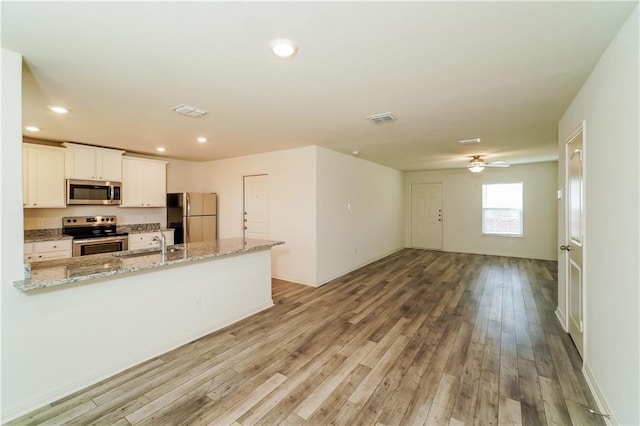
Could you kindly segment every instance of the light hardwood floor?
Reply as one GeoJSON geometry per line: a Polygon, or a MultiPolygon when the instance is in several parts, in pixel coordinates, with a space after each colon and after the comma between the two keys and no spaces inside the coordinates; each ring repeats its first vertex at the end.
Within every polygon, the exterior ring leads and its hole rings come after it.
{"type": "Polygon", "coordinates": [[[572,343],[555,319],[557,262],[405,249],[316,289],[274,279],[273,287],[275,307],[158,357],[17,419],[10,424],[89,424],[146,425],[193,424],[291,425],[308,424],[363,425],[474,424],[577,425],[604,424],[601,418],[589,414],[588,407],[596,407],[580,371],[581,361],[572,343]]]}

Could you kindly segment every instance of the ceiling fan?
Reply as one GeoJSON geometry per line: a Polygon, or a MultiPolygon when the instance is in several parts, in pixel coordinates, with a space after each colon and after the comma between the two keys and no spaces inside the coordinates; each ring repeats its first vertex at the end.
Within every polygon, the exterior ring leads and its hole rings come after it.
{"type": "Polygon", "coordinates": [[[479,173],[483,171],[485,167],[490,167],[505,168],[510,166],[510,164],[500,161],[495,162],[487,163],[482,159],[482,155],[473,155],[467,166],[468,169],[473,173],[479,173]]]}

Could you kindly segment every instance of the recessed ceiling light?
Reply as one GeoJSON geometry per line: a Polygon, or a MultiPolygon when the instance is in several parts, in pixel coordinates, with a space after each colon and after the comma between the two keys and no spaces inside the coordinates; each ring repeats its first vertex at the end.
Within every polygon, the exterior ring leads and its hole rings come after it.
{"type": "Polygon", "coordinates": [[[207,142],[207,138],[205,137],[198,137],[197,140],[199,143],[203,143],[207,142]]]}
{"type": "Polygon", "coordinates": [[[158,147],[157,146],[156,151],[160,152],[164,152],[167,150],[163,147],[158,147]]]}
{"type": "Polygon", "coordinates": [[[275,55],[282,58],[286,58],[293,57],[296,53],[298,49],[296,44],[292,41],[287,39],[277,39],[272,41],[269,45],[270,48],[275,55]]]}
{"type": "Polygon", "coordinates": [[[70,112],[70,110],[64,107],[60,106],[49,106],[48,108],[52,111],[57,113],[60,114],[65,114],[69,112],[70,112]]]}
{"type": "Polygon", "coordinates": [[[33,132],[37,132],[41,131],[41,129],[35,126],[25,126],[25,129],[28,131],[33,132]]]}

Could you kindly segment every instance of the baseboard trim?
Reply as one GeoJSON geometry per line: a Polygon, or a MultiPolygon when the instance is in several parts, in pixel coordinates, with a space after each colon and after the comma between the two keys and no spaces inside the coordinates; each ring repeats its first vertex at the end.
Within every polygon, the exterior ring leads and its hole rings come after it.
{"type": "Polygon", "coordinates": [[[315,287],[319,287],[356,270],[364,267],[368,265],[384,258],[392,255],[400,251],[405,249],[405,247],[400,247],[373,259],[365,261],[365,262],[350,269],[346,271],[341,272],[331,278],[325,279],[323,281],[316,284],[315,287]]]}
{"type": "Polygon", "coordinates": [[[617,425],[619,424],[614,415],[607,401],[589,367],[586,363],[584,363],[582,371],[584,377],[597,405],[597,409],[599,412],[608,414],[611,417],[603,417],[606,424],[610,426],[617,425]]]}
{"type": "Polygon", "coordinates": [[[554,311],[557,318],[560,324],[564,331],[568,333],[568,328],[566,324],[566,319],[564,314],[560,309],[560,307],[557,307],[555,311],[554,311]]]}

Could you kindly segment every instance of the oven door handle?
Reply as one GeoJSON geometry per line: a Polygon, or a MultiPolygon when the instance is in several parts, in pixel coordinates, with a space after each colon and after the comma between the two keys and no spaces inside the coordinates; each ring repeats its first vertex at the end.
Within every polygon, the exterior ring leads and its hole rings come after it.
{"type": "Polygon", "coordinates": [[[118,237],[101,237],[97,238],[77,239],[73,240],[74,245],[94,242],[97,244],[107,243],[112,242],[127,241],[129,237],[125,236],[120,236],[118,237]]]}

